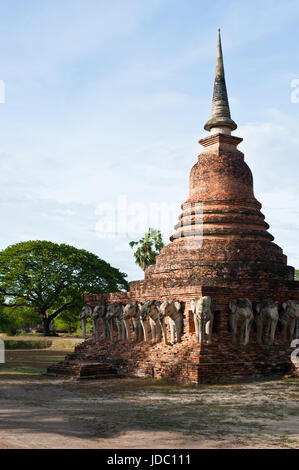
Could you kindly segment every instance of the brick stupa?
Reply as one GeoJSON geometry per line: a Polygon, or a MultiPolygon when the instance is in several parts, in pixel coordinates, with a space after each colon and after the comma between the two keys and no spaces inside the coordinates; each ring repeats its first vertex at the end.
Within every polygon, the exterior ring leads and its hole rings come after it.
{"type": "Polygon", "coordinates": [[[283,282],[294,280],[294,268],[287,265],[287,259],[280,247],[273,242],[274,238],[268,231],[269,226],[260,210],[262,205],[256,200],[253,190],[253,177],[250,169],[244,160],[244,154],[237,149],[238,144],[244,139],[230,135],[238,127],[231,118],[225,80],[220,34],[219,30],[216,69],[211,118],[204,127],[211,134],[198,142],[205,148],[190,172],[189,198],[182,206],[183,211],[176,226],[174,235],[170,238],[171,243],[164,248],[156,260],[156,264],[146,269],[144,282],[131,283],[130,290],[139,297],[151,295],[154,291],[163,296],[163,289],[173,289],[174,296],[179,292],[189,292],[191,286],[200,286],[204,289],[213,288],[217,290],[228,287],[236,290],[236,295],[240,298],[240,289],[248,295],[257,297],[256,289],[271,295],[273,290],[279,291],[283,282]]]}
{"type": "Polygon", "coordinates": [[[154,265],[145,269],[145,280],[130,282],[130,292],[86,296],[86,302],[93,305],[106,298],[107,302],[135,300],[142,302],[149,299],[163,300],[169,298],[180,300],[183,306],[184,332],[181,343],[166,345],[162,343],[151,345],[143,343],[136,344],[103,342],[98,344],[92,339],[88,340],[62,363],[49,369],[49,373],[100,376],[105,368],[111,372],[122,374],[162,377],[171,377],[181,381],[192,382],[231,380],[235,378],[290,372],[294,367],[290,360],[291,348],[282,342],[278,330],[273,346],[256,344],[256,333],[252,328],[249,345],[233,346],[229,324],[228,302],[234,298],[248,298],[255,302],[269,297],[280,302],[290,299],[299,300],[299,282],[294,280],[294,268],[287,265],[287,259],[280,247],[273,242],[274,238],[268,231],[269,227],[261,210],[261,205],[254,196],[252,172],[244,160],[244,154],[236,148],[243,139],[230,134],[238,127],[231,118],[225,80],[221,42],[219,30],[216,67],[211,119],[206,123],[205,128],[211,134],[199,141],[204,148],[190,174],[190,187],[188,200],[182,205],[182,213],[169,244],[163,248],[154,265]],[[200,346],[195,339],[193,317],[190,307],[190,299],[207,294],[216,300],[216,308],[212,344],[200,346]]]}

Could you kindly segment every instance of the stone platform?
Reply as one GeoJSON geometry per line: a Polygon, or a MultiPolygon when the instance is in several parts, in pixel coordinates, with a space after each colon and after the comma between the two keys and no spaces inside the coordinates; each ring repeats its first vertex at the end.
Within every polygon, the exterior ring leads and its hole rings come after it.
{"type": "Polygon", "coordinates": [[[54,364],[48,367],[47,371],[47,375],[52,376],[67,376],[74,377],[82,379],[105,379],[119,377],[116,369],[112,367],[112,365],[105,362],[104,358],[99,355],[96,359],[92,360],[89,357],[79,353],[72,357],[72,355],[68,355],[65,360],[57,364],[54,364]]]}
{"type": "Polygon", "coordinates": [[[97,343],[92,338],[77,346],[75,352],[67,356],[66,360],[49,368],[48,373],[52,375],[67,375],[82,378],[106,378],[128,376],[167,378],[180,382],[199,384],[200,383],[224,383],[238,381],[250,378],[266,377],[273,375],[295,374],[299,372],[290,360],[292,349],[277,340],[273,346],[263,345],[258,345],[252,341],[247,346],[233,345],[228,341],[220,344],[214,334],[213,342],[216,344],[205,345],[201,348],[192,334],[183,334],[182,342],[171,345],[160,343],[153,345],[144,343],[110,342],[97,343]]]}

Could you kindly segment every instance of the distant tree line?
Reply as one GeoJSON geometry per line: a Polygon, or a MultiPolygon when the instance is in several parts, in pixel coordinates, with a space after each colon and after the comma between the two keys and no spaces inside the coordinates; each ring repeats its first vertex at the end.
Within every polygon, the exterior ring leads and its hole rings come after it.
{"type": "Polygon", "coordinates": [[[78,320],[78,314],[84,302],[84,294],[91,293],[114,292],[128,289],[126,275],[92,253],[66,244],[58,244],[47,241],[29,241],[15,244],[0,252],[0,330],[14,332],[20,325],[27,326],[40,324],[46,336],[50,334],[50,325],[55,320],[63,326],[76,327],[78,320]]]}

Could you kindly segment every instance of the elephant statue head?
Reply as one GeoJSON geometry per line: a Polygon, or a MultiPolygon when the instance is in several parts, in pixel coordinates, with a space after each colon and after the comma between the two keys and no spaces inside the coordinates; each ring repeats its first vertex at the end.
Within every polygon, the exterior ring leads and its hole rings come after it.
{"type": "Polygon", "coordinates": [[[93,330],[96,341],[100,340],[99,339],[99,327],[101,321],[102,323],[102,329],[103,337],[105,340],[107,336],[106,325],[106,319],[105,319],[107,308],[107,302],[103,301],[97,304],[93,310],[91,317],[93,322],[93,330]]]}
{"type": "Polygon", "coordinates": [[[112,304],[108,304],[106,311],[106,323],[107,333],[107,337],[112,341],[114,340],[113,329],[113,321],[114,311],[114,307],[113,302],[112,304]]]}
{"type": "Polygon", "coordinates": [[[257,334],[257,343],[260,344],[264,341],[266,343],[272,345],[274,341],[276,329],[279,317],[278,308],[278,303],[272,299],[265,299],[254,305],[254,319],[256,324],[257,334]]]}
{"type": "Polygon", "coordinates": [[[143,337],[143,331],[142,326],[140,320],[140,316],[141,304],[136,301],[132,301],[123,306],[123,318],[126,334],[126,338],[129,342],[131,341],[130,336],[130,325],[129,321],[132,320],[134,331],[134,340],[137,342],[142,341],[143,337]]]}
{"type": "Polygon", "coordinates": [[[229,308],[231,312],[230,318],[232,331],[233,335],[233,342],[236,343],[237,341],[237,329],[239,328],[240,332],[239,336],[240,340],[244,345],[248,345],[251,326],[254,318],[253,313],[252,304],[250,300],[246,298],[236,299],[230,300],[229,304],[229,308]]]}
{"type": "Polygon", "coordinates": [[[92,308],[89,304],[85,304],[82,308],[81,313],[80,311],[79,318],[80,320],[85,318],[86,319],[91,317],[93,309],[92,308]]]}
{"type": "Polygon", "coordinates": [[[166,339],[166,335],[165,326],[163,320],[161,320],[160,312],[160,308],[161,302],[154,300],[147,300],[142,306],[140,310],[140,321],[143,329],[145,342],[149,342],[149,338],[147,326],[146,322],[147,318],[149,321],[151,332],[152,342],[159,342],[161,339],[161,332],[166,339]]]}
{"type": "Polygon", "coordinates": [[[124,305],[120,302],[116,302],[113,304],[114,310],[114,316],[116,324],[118,336],[118,340],[121,341],[125,341],[126,339],[126,333],[123,316],[123,309],[124,305]]]}
{"type": "Polygon", "coordinates": [[[296,325],[296,321],[299,321],[299,302],[296,300],[288,300],[282,303],[282,310],[280,314],[279,319],[282,325],[282,335],[283,341],[288,341],[286,340],[292,341],[294,334],[296,325]]]}
{"type": "MultiPolygon", "coordinates": [[[[171,342],[174,343],[175,341],[180,342],[181,340],[183,325],[183,318],[181,312],[181,304],[179,301],[172,299],[167,299],[161,303],[160,307],[160,311],[161,319],[168,317],[171,335],[171,342]]],[[[166,343],[166,337],[165,340],[166,343]]]]}
{"type": "Polygon", "coordinates": [[[208,337],[207,341],[209,345],[211,342],[212,331],[213,327],[215,302],[213,300],[210,296],[203,296],[191,300],[190,304],[194,317],[194,322],[197,341],[202,345],[204,341],[204,334],[206,333],[208,337]]]}
{"type": "Polygon", "coordinates": [[[108,335],[111,341],[115,340],[113,332],[114,330],[114,322],[115,322],[117,329],[118,336],[118,340],[125,340],[125,330],[123,320],[123,304],[120,302],[115,302],[108,305],[106,315],[106,320],[108,335]]]}
{"type": "Polygon", "coordinates": [[[82,309],[79,315],[79,318],[81,322],[82,326],[83,338],[86,338],[86,320],[91,317],[93,309],[92,308],[89,304],[85,304],[82,309]]]}

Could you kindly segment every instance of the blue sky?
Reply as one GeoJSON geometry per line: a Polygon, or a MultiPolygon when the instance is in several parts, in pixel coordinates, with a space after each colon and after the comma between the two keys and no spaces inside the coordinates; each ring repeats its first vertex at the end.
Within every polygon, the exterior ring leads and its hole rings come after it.
{"type": "Polygon", "coordinates": [[[115,238],[98,236],[102,221],[98,207],[103,203],[115,208],[122,197],[132,210],[149,212],[151,203],[164,204],[173,219],[165,223],[164,236],[166,242],[179,213],[181,203],[187,199],[189,172],[201,150],[197,142],[206,135],[203,126],[210,114],[216,51],[217,28],[221,26],[226,77],[232,117],[240,127],[233,133],[245,139],[239,147],[253,172],[255,193],[277,242],[288,256],[289,264],[299,267],[298,234],[299,103],[291,102],[291,81],[299,78],[299,45],[298,41],[299,1],[216,1],[209,3],[199,0],[20,0],[2,0],[0,7],[0,78],[6,84],[6,100],[0,107],[0,207],[3,224],[0,236],[0,248],[22,240],[45,239],[67,243],[92,251],[129,274],[129,280],[142,278],[142,272],[134,263],[128,242],[138,234],[137,230],[115,238]]]}

